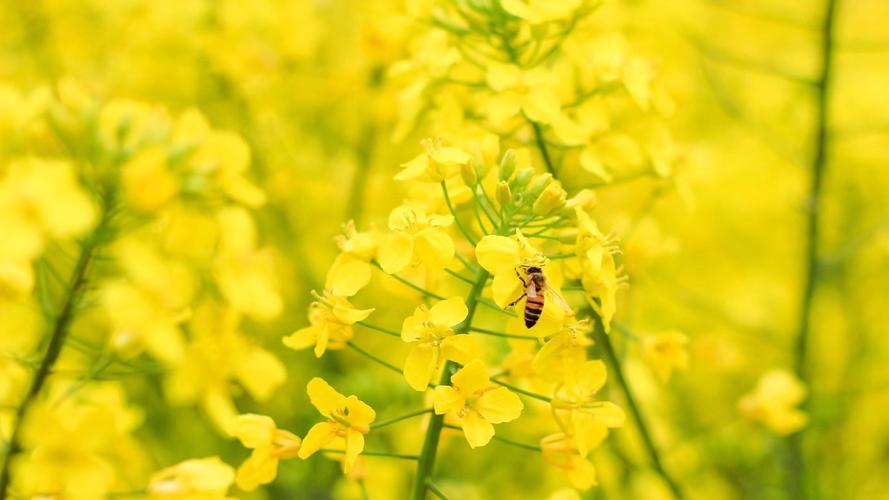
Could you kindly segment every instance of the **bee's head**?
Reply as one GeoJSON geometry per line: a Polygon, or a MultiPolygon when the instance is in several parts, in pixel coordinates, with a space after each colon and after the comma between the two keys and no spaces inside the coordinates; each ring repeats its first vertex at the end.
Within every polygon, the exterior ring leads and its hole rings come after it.
{"type": "Polygon", "coordinates": [[[542,269],[540,267],[534,266],[530,266],[526,268],[527,273],[538,273],[542,272],[542,269]]]}

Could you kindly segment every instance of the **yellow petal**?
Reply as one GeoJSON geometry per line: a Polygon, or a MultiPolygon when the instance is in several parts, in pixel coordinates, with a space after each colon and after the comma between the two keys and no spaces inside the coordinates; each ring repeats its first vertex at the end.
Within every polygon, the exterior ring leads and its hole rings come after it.
{"type": "Polygon", "coordinates": [[[498,64],[489,64],[486,71],[486,81],[491,88],[496,91],[501,91],[509,89],[517,85],[521,77],[521,71],[516,65],[498,64]]]}
{"type": "Polygon", "coordinates": [[[251,491],[256,489],[260,485],[269,483],[273,481],[277,475],[278,459],[273,454],[271,446],[256,449],[244,463],[238,468],[236,478],[236,483],[239,488],[245,491],[251,491]]]}
{"type": "Polygon", "coordinates": [[[561,104],[555,93],[547,89],[541,89],[531,92],[528,96],[522,108],[525,114],[530,120],[540,123],[548,123],[558,117],[560,113],[561,104]]]}
{"type": "Polygon", "coordinates": [[[582,411],[572,411],[571,418],[574,436],[578,451],[583,457],[587,456],[590,451],[598,447],[604,440],[607,436],[608,432],[607,427],[601,422],[596,419],[592,414],[582,411]]]}
{"type": "Polygon", "coordinates": [[[320,336],[323,327],[315,326],[308,326],[310,327],[305,327],[282,339],[283,343],[288,347],[295,350],[300,350],[305,349],[316,344],[317,340],[320,336]]]}
{"type": "Polygon", "coordinates": [[[612,182],[613,177],[608,171],[603,163],[600,159],[597,151],[594,146],[588,146],[581,151],[579,159],[581,167],[600,178],[604,181],[608,183],[612,182]]]}
{"type": "Polygon", "coordinates": [[[490,383],[487,368],[481,361],[476,360],[466,365],[455,373],[451,378],[453,385],[459,389],[464,394],[469,394],[486,388],[490,383]]]}
{"type": "Polygon", "coordinates": [[[303,440],[297,456],[302,459],[307,458],[334,440],[337,436],[338,425],[327,422],[323,422],[314,425],[309,431],[303,440]]]}
{"type": "Polygon", "coordinates": [[[571,457],[571,466],[568,470],[568,474],[569,480],[574,487],[585,491],[598,484],[596,470],[595,466],[588,460],[580,457],[571,457]]]}
{"type": "Polygon", "coordinates": [[[364,309],[357,309],[352,304],[344,300],[339,301],[334,301],[332,311],[336,318],[347,325],[351,325],[357,322],[365,319],[375,310],[374,308],[364,309]]]}
{"type": "Polygon", "coordinates": [[[435,386],[433,394],[433,401],[435,413],[441,415],[453,411],[457,411],[464,407],[465,401],[463,397],[452,387],[443,385],[435,386]]]}
{"type": "Polygon", "coordinates": [[[270,352],[256,346],[248,347],[234,363],[234,371],[237,378],[251,396],[258,401],[267,401],[278,388],[282,385],[286,378],[286,369],[282,361],[270,352]]]}
{"type": "Polygon", "coordinates": [[[519,263],[519,244],[514,239],[502,236],[489,235],[482,238],[476,246],[476,258],[481,266],[494,275],[508,272],[513,273],[515,268],[519,263]]]}
{"type": "Polygon", "coordinates": [[[492,423],[501,423],[511,421],[519,417],[524,407],[518,396],[504,387],[500,387],[486,392],[475,402],[474,408],[488,421],[492,423]]]}
{"type": "Polygon", "coordinates": [[[428,339],[430,335],[426,323],[429,319],[429,311],[424,304],[416,308],[414,313],[403,321],[401,333],[402,340],[406,342],[415,342],[428,339]]]}
{"type": "Polygon", "coordinates": [[[432,272],[438,272],[450,263],[454,256],[455,252],[454,242],[447,232],[439,228],[430,227],[419,232],[414,239],[415,248],[414,253],[420,261],[426,265],[432,272]]]}
{"type": "Polygon", "coordinates": [[[583,365],[576,373],[575,383],[578,388],[585,393],[593,394],[599,391],[604,385],[607,379],[607,371],[604,363],[600,360],[590,360],[583,365]]]}
{"type": "Polygon", "coordinates": [[[465,436],[471,448],[475,448],[483,446],[489,443],[494,434],[494,429],[492,424],[487,421],[476,411],[469,411],[464,417],[461,424],[465,436]]]}
{"type": "Polygon", "coordinates": [[[613,403],[607,401],[603,401],[593,407],[583,410],[590,413],[597,421],[610,428],[616,428],[621,427],[624,425],[626,418],[625,412],[620,407],[613,403]]]}
{"type": "Polygon", "coordinates": [[[367,404],[361,401],[356,396],[352,395],[346,398],[345,406],[348,414],[347,419],[351,425],[360,428],[366,427],[375,420],[376,414],[374,410],[367,404]]]}
{"type": "Polygon", "coordinates": [[[449,360],[465,365],[480,357],[480,349],[474,337],[466,334],[448,336],[441,343],[441,352],[443,358],[449,360]]]}
{"type": "Polygon", "coordinates": [[[334,295],[342,297],[350,297],[354,295],[362,288],[367,285],[371,278],[371,268],[370,264],[362,260],[352,257],[347,254],[341,254],[334,262],[328,273],[326,278],[325,289],[329,290],[334,295]]]}
{"type": "Polygon", "coordinates": [[[348,474],[361,452],[363,451],[365,439],[363,434],[354,430],[349,430],[345,439],[346,442],[345,455],[343,464],[344,468],[344,473],[348,474]]]}
{"type": "Polygon", "coordinates": [[[424,391],[427,387],[438,365],[438,349],[427,343],[417,343],[411,347],[404,364],[403,373],[409,385],[416,391],[424,391]]]}
{"type": "Polygon", "coordinates": [[[378,257],[380,265],[385,272],[389,274],[394,274],[400,272],[410,265],[413,255],[413,251],[414,241],[412,237],[404,233],[398,232],[388,234],[383,237],[378,250],[378,257]]]}
{"type": "Polygon", "coordinates": [[[323,416],[328,416],[335,410],[344,406],[346,402],[346,398],[335,390],[326,381],[316,376],[307,383],[307,393],[311,402],[319,411],[323,416]]]}
{"type": "MultiPolygon", "coordinates": [[[[510,269],[494,275],[491,286],[492,297],[495,303],[502,308],[507,306],[514,301],[519,298],[524,291],[521,281],[512,269],[510,269]]],[[[523,298],[522,301],[516,304],[516,310],[521,312],[525,302],[523,298]]]]}
{"type": "Polygon", "coordinates": [[[462,297],[450,297],[437,303],[429,310],[429,318],[435,325],[452,327],[457,325],[463,321],[468,314],[468,310],[462,297]]]}
{"type": "Polygon", "coordinates": [[[235,418],[231,428],[231,432],[233,436],[240,440],[243,445],[248,448],[257,448],[263,446],[270,446],[273,441],[276,428],[274,420],[268,416],[253,414],[242,414],[235,418]]]}

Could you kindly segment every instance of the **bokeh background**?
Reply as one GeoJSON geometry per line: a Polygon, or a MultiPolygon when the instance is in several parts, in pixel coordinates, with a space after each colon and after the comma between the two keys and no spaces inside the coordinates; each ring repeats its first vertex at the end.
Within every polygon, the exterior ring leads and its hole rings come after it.
{"type": "MultiPolygon", "coordinates": [[[[689,367],[662,383],[629,335],[612,334],[668,469],[692,499],[798,498],[798,481],[806,498],[881,499],[889,489],[889,329],[884,315],[889,302],[889,66],[889,5],[877,0],[836,0],[829,87],[822,82],[826,1],[614,0],[599,6],[593,15],[601,29],[621,33],[635,52],[652,61],[673,108],[664,120],[683,159],[668,178],[642,173],[597,184],[599,226],[618,235],[630,286],[619,295],[617,322],[633,336],[675,330],[688,336],[689,367]],[[801,407],[809,421],[791,438],[745,416],[738,404],[770,370],[798,371],[803,316],[809,338],[801,379],[809,391],[801,407]],[[815,168],[823,168],[821,199],[813,204],[812,179],[815,168]],[[808,231],[816,205],[818,232],[814,241],[808,231]],[[803,463],[793,459],[799,445],[803,463]]],[[[270,414],[280,427],[301,434],[318,416],[305,395],[306,381],[320,373],[337,388],[393,415],[416,408],[418,396],[393,375],[347,350],[319,358],[283,347],[280,338],[307,324],[306,309],[338,251],[334,238],[350,218],[361,227],[384,227],[387,213],[400,202],[403,188],[392,179],[401,165],[421,152],[420,139],[433,135],[455,138],[441,117],[404,126],[404,95],[411,82],[398,73],[396,64],[429,50],[417,42],[426,26],[414,15],[422,2],[325,0],[46,0],[26,2],[3,0],[0,6],[0,135],[4,164],[20,152],[21,103],[64,82],[103,102],[123,99],[163,106],[175,115],[197,108],[215,128],[235,131],[250,147],[248,178],[266,193],[267,201],[253,210],[258,243],[273,266],[280,311],[240,322],[241,333],[282,361],[287,378],[262,402],[231,377],[225,379],[238,412],[270,414]]],[[[192,457],[217,456],[236,466],[249,452],[219,430],[198,398],[173,401],[164,387],[171,379],[145,356],[124,368],[93,351],[67,348],[61,358],[78,390],[114,386],[138,423],[101,453],[116,457],[114,491],[140,493],[152,472],[192,457]]],[[[571,485],[557,471],[517,450],[493,445],[474,452],[457,440],[445,442],[438,465],[451,498],[544,498],[571,485]]],[[[601,483],[582,498],[671,498],[649,465],[636,429],[630,424],[614,433],[594,456],[601,483]]],[[[362,498],[358,483],[344,479],[337,461],[315,458],[282,462],[276,481],[252,493],[232,491],[239,498],[362,498]]],[[[44,329],[18,301],[3,304],[1,341],[8,354],[0,384],[5,436],[44,329]]],[[[415,465],[398,460],[371,460],[364,483],[370,498],[406,498],[415,465]]],[[[381,323],[397,324],[410,312],[396,283],[376,282],[363,292],[379,305],[381,323]]],[[[412,427],[367,439],[371,448],[418,449],[423,432],[412,427]]],[[[396,361],[404,354],[372,335],[364,343],[396,361]]],[[[208,379],[227,358],[194,355],[208,379]]],[[[535,439],[533,424],[513,427],[513,434],[535,439]]],[[[87,332],[83,335],[100,346],[106,338],[87,332]]],[[[605,391],[618,402],[622,395],[609,384],[605,391]]],[[[27,154],[47,154],[38,145],[27,154]]]]}

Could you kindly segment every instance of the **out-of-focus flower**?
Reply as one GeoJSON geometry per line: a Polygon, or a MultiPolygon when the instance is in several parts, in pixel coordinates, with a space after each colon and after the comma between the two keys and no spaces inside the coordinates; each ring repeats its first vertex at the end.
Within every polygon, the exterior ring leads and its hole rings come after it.
{"type": "Polygon", "coordinates": [[[190,459],[157,472],[151,477],[147,490],[150,498],[159,500],[168,499],[191,500],[224,500],[235,478],[234,468],[222,462],[217,456],[198,459],[190,459]]]}
{"type": "Polygon", "coordinates": [[[645,336],[641,339],[642,358],[656,374],[662,382],[667,382],[674,370],[687,370],[689,362],[689,356],[686,347],[688,340],[687,336],[677,331],[666,331],[645,336]]]}
{"type": "MultiPolygon", "coordinates": [[[[557,433],[542,438],[540,444],[544,461],[564,471],[572,485],[581,490],[587,490],[598,484],[596,468],[579,450],[574,439],[563,433],[557,433]]],[[[588,443],[596,448],[607,436],[607,432],[599,432],[599,441],[588,443]]]]}
{"type": "Polygon", "coordinates": [[[578,207],[575,210],[578,223],[578,233],[576,243],[576,253],[580,264],[582,285],[585,291],[588,302],[597,313],[601,319],[606,332],[610,332],[610,325],[616,311],[616,294],[622,282],[618,275],[618,270],[612,254],[617,250],[607,237],[600,232],[597,225],[588,214],[578,207]]]}
{"type": "Polygon", "coordinates": [[[486,101],[485,112],[489,120],[496,125],[502,124],[521,113],[534,122],[548,123],[557,117],[560,111],[560,102],[555,92],[556,81],[552,73],[542,69],[525,70],[514,65],[490,63],[486,72],[486,82],[494,92],[486,101]]]}
{"type": "Polygon", "coordinates": [[[276,478],[279,460],[292,458],[296,457],[300,447],[301,439],[288,431],[277,428],[273,419],[267,416],[252,414],[244,414],[238,416],[234,421],[231,432],[244,446],[253,450],[250,456],[237,470],[236,481],[239,488],[246,491],[252,491],[260,485],[269,483],[276,478]]]}
{"type": "Polygon", "coordinates": [[[307,458],[325,446],[340,438],[344,441],[345,455],[343,463],[344,470],[347,475],[364,448],[364,435],[369,432],[371,423],[376,419],[376,413],[369,405],[359,400],[356,395],[344,396],[335,390],[323,379],[316,377],[307,384],[307,391],[311,402],[328,421],[313,425],[304,439],[297,455],[302,459],[307,458]]]}
{"type": "Polygon", "coordinates": [[[572,370],[566,370],[564,380],[552,400],[552,407],[564,432],[573,438],[581,455],[585,456],[601,442],[608,429],[623,426],[625,419],[625,414],[622,409],[613,403],[606,401],[597,401],[594,396],[604,385],[607,377],[604,363],[599,360],[590,360],[572,370]],[[563,421],[563,414],[567,414],[568,422],[563,421]]]}
{"type": "Polygon", "coordinates": [[[770,371],[762,375],[753,391],[742,397],[739,403],[739,409],[746,418],[760,423],[776,434],[787,435],[799,431],[808,423],[808,415],[795,407],[806,399],[807,390],[804,384],[793,374],[785,370],[778,369],[770,371]]]}
{"type": "Polygon", "coordinates": [[[501,4],[504,10],[513,15],[526,20],[533,24],[537,24],[566,18],[582,5],[583,0],[502,0],[501,4]]]}
{"type": "Polygon", "coordinates": [[[404,369],[405,379],[412,388],[418,391],[425,390],[429,382],[444,360],[451,360],[465,365],[478,355],[478,347],[469,335],[455,335],[452,328],[460,323],[466,318],[468,311],[462,298],[454,297],[439,302],[430,308],[420,305],[411,316],[404,320],[401,334],[404,341],[412,345],[405,362],[404,369]]]}
{"type": "Polygon", "coordinates": [[[402,165],[402,169],[394,178],[399,181],[412,180],[438,183],[458,174],[461,168],[471,162],[472,156],[465,150],[455,147],[443,146],[440,140],[427,139],[422,142],[426,151],[410,161],[402,165]]]}
{"type": "Polygon", "coordinates": [[[349,297],[354,295],[370,281],[372,272],[372,266],[370,262],[376,254],[378,238],[375,232],[357,232],[354,222],[350,220],[344,226],[344,234],[337,237],[337,243],[342,251],[332,264],[326,276],[325,289],[330,291],[334,296],[349,297]]]}
{"type": "Polygon", "coordinates": [[[518,396],[504,387],[493,386],[482,361],[475,360],[459,370],[451,377],[452,386],[440,385],[435,388],[433,396],[435,414],[448,414],[458,420],[466,438],[471,448],[485,446],[494,437],[494,428],[492,424],[497,424],[511,421],[519,417],[524,407],[518,396]]]}

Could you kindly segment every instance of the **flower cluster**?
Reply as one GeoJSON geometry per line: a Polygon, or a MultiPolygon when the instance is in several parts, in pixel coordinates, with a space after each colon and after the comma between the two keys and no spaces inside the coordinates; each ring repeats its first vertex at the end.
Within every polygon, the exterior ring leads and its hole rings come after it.
{"type": "MultiPolygon", "coordinates": [[[[309,325],[284,338],[285,345],[298,350],[312,347],[318,357],[329,350],[350,348],[402,374],[404,382],[416,391],[431,391],[433,417],[426,438],[438,441],[440,429],[460,428],[471,448],[483,447],[496,437],[495,426],[518,419],[524,412],[540,409],[525,405],[520,398],[546,402],[562,442],[571,442],[571,455],[558,464],[571,463],[569,475],[576,487],[587,488],[594,483],[570,471],[593,468],[587,456],[602,443],[610,428],[623,426],[624,414],[619,407],[596,396],[605,383],[605,365],[588,357],[592,327],[607,329],[623,279],[615,261],[616,243],[598,231],[591,215],[596,198],[587,190],[569,198],[553,175],[536,173],[527,150],[507,150],[500,154],[497,138],[489,135],[482,140],[460,146],[444,144],[441,140],[424,141],[425,151],[407,163],[396,176],[407,188],[408,196],[389,216],[388,230],[359,231],[351,222],[339,242],[341,251],[328,273],[325,290],[309,308],[309,325]],[[373,322],[384,304],[354,306],[351,302],[372,279],[374,270],[392,277],[421,301],[403,321],[399,331],[373,322]],[[396,336],[408,346],[401,370],[360,347],[355,328],[396,336]],[[484,354],[507,337],[513,351],[500,361],[484,354]],[[579,320],[571,303],[586,304],[593,318],[579,320]],[[520,355],[532,359],[528,370],[517,370],[511,361],[520,355]],[[530,312],[542,300],[542,311],[530,312]]],[[[375,412],[363,403],[342,397],[317,378],[309,384],[309,396],[329,422],[315,425],[304,439],[298,456],[306,458],[334,437],[343,439],[346,472],[360,452],[375,412]]],[[[546,458],[553,454],[549,443],[542,448],[546,458]]]]}

